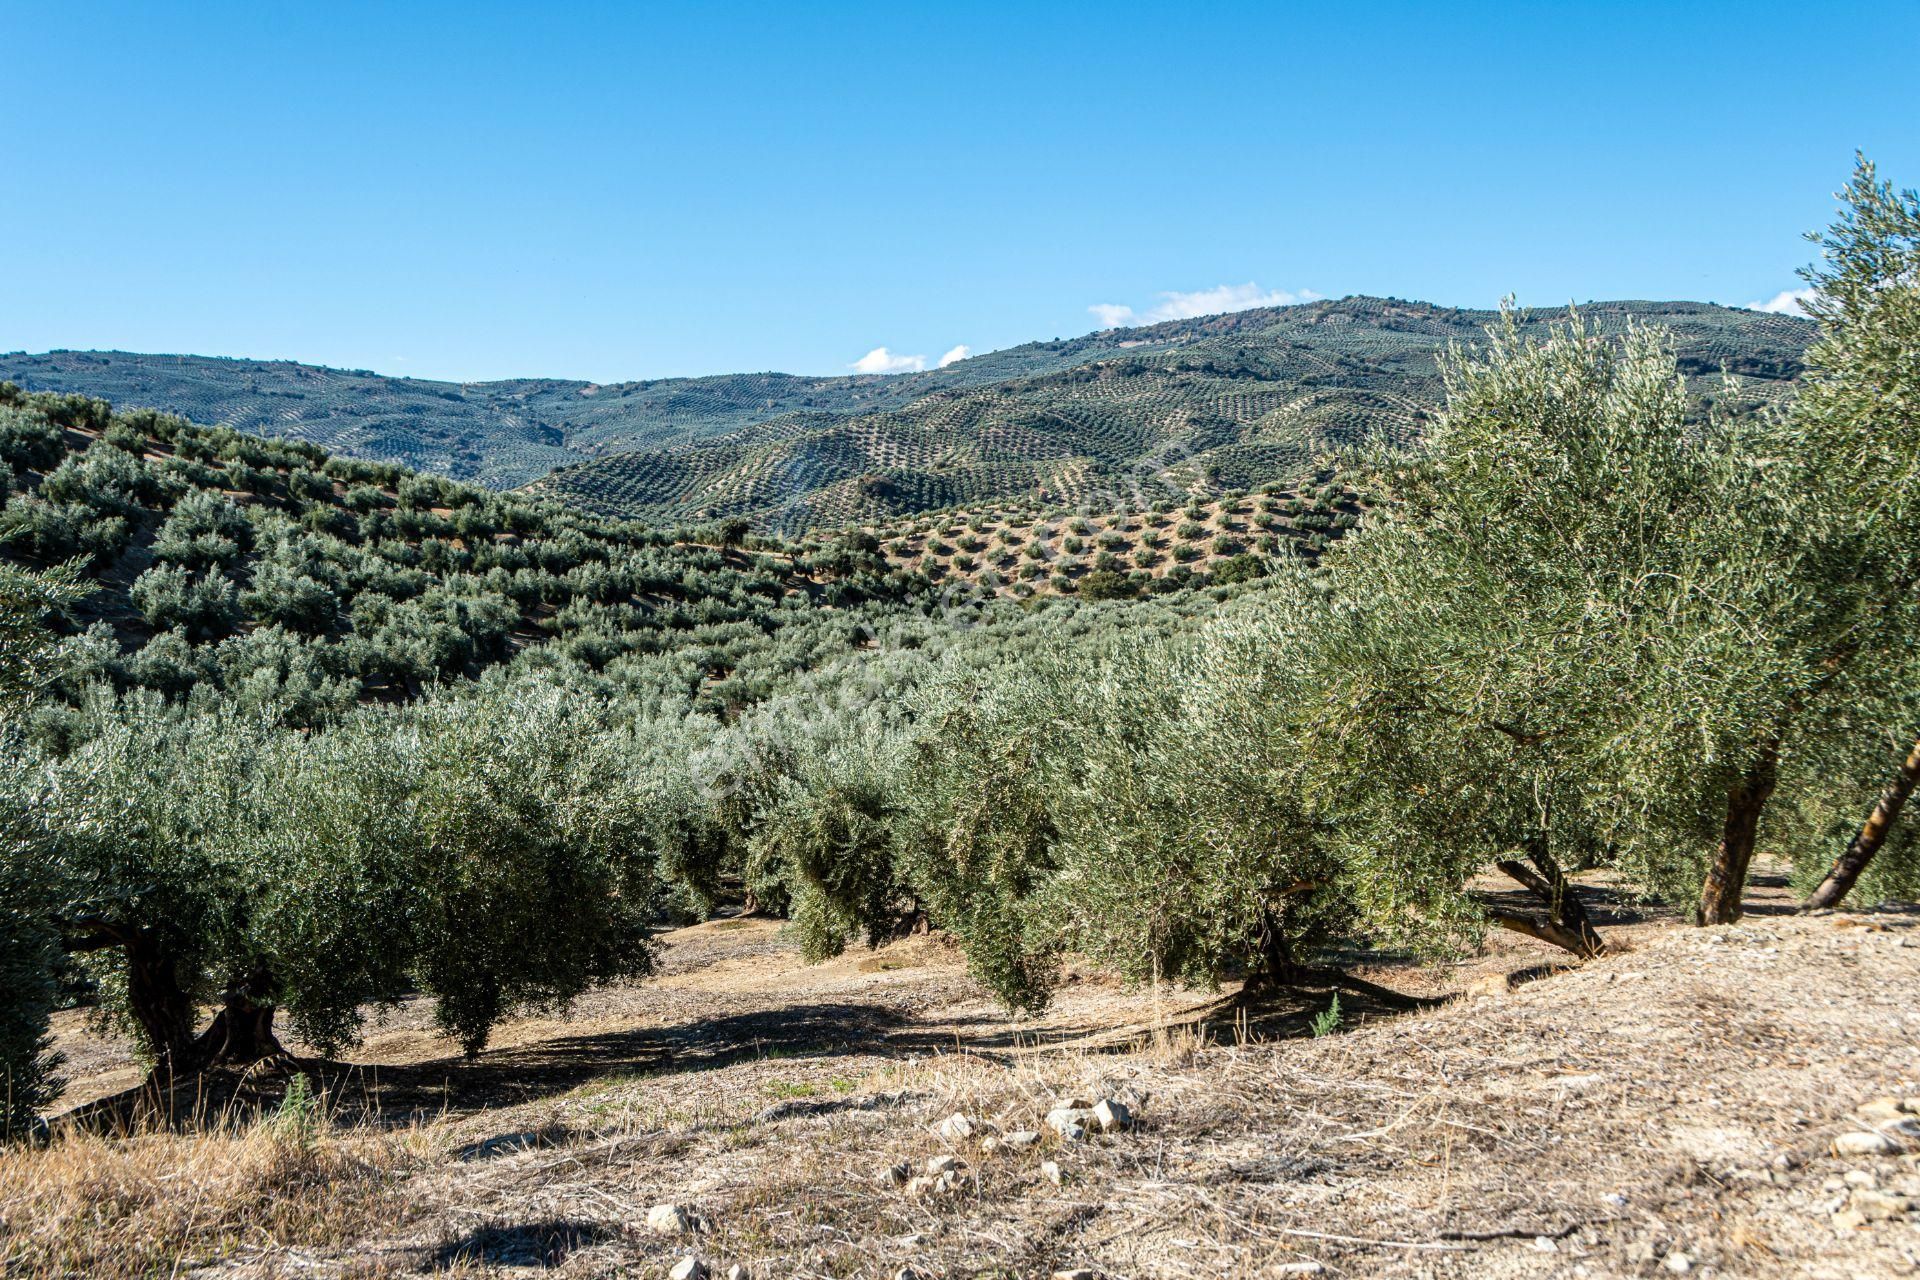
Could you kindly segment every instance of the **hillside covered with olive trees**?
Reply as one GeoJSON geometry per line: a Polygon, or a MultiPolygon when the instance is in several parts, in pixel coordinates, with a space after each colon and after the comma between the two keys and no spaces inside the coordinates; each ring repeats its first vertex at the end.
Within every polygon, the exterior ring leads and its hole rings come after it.
{"type": "MultiPolygon", "coordinates": [[[[786,533],[1010,500],[1059,508],[1126,498],[1140,504],[1308,480],[1325,452],[1415,439],[1442,399],[1436,357],[1451,344],[1477,340],[1493,313],[1358,297],[1114,329],[982,354],[937,370],[882,376],[801,377],[774,373],[603,384],[537,379],[462,385],[269,361],[71,351],[0,356],[0,375],[31,389],[83,394],[276,438],[306,441],[351,458],[399,464],[497,488],[525,485],[583,510],[670,525],[742,516],[761,529],[786,533]]],[[[1599,331],[1616,334],[1633,319],[1667,327],[1692,389],[1743,407],[1776,401],[1796,374],[1812,328],[1804,319],[1695,303],[1606,302],[1582,308],[1599,331]]],[[[1526,331],[1539,334],[1562,313],[1542,310],[1524,317],[1526,331]]]]}

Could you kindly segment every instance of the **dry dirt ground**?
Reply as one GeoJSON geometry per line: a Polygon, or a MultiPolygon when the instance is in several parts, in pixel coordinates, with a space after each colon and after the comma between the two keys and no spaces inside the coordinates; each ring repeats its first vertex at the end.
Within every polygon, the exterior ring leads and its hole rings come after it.
{"type": "MultiPolygon", "coordinates": [[[[162,1150],[134,1168],[135,1143],[54,1146],[0,1168],[0,1275],[362,1276],[367,1275],[663,1276],[687,1255],[759,1277],[1038,1276],[1083,1267],[1100,1276],[1892,1276],[1920,1274],[1920,1203],[1903,1216],[1898,1196],[1920,1196],[1920,1146],[1880,1113],[1905,1152],[1835,1157],[1834,1138],[1868,1127],[1851,1113],[1876,1098],[1920,1099],[1920,912],[1890,908],[1810,918],[1770,912],[1765,901],[1739,926],[1704,929],[1615,917],[1612,954],[1570,970],[1529,940],[1503,935],[1466,963],[1423,970],[1374,958],[1365,973],[1389,986],[1458,998],[1398,1016],[1346,996],[1340,1030],[1315,1039],[1305,1025],[1329,998],[1195,1022],[1215,993],[1129,990],[1090,972],[1076,975],[1044,1019],[1008,1020],[938,938],[919,937],[808,968],[775,921],[721,919],[668,936],[659,978],[584,1000],[568,1018],[512,1022],[477,1063],[462,1063],[417,1007],[402,1008],[356,1052],[353,1071],[322,1070],[337,1119],[304,1136],[299,1166],[201,1147],[190,1165],[162,1150]],[[1138,1102],[1131,1130],[983,1154],[980,1133],[1039,1130],[1054,1099],[1118,1095],[1138,1102]],[[957,1187],[913,1197],[879,1175],[945,1155],[961,1160],[957,1187]],[[682,1205],[701,1229],[674,1238],[647,1229],[650,1206],[682,1205]],[[111,1220],[161,1213],[111,1247],[111,1220]],[[937,1132],[958,1111],[981,1129],[964,1141],[937,1132]],[[232,1200],[234,1180],[256,1183],[253,1200],[232,1200]],[[192,1196],[201,1218],[167,1205],[192,1196]]],[[[122,1048],[62,1023],[77,1104],[134,1078],[122,1048]]]]}

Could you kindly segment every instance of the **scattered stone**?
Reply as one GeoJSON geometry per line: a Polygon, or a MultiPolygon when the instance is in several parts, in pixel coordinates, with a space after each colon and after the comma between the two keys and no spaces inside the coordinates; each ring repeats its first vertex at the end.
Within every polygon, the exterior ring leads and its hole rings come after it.
{"type": "Polygon", "coordinates": [[[1003,1144],[1000,1137],[991,1134],[981,1139],[978,1148],[982,1155],[991,1156],[998,1152],[1003,1144]]]}
{"type": "Polygon", "coordinates": [[[1852,1195],[1851,1208],[1869,1221],[1886,1221],[1904,1218],[1914,1206],[1907,1197],[1894,1195],[1871,1189],[1858,1189],[1852,1195]]]}
{"type": "Polygon", "coordinates": [[[1884,1097],[1869,1102],[1858,1108],[1854,1114],[1859,1118],[1873,1124],[1901,1121],[1906,1115],[1898,1098],[1884,1097]]]}
{"type": "Polygon", "coordinates": [[[1056,1099],[1051,1110],[1057,1111],[1064,1110],[1090,1110],[1092,1105],[1090,1101],[1075,1095],[1069,1095],[1056,1099]]]}
{"type": "Polygon", "coordinates": [[[1839,1135],[1833,1140],[1832,1149],[1836,1155],[1890,1155],[1898,1152],[1900,1145],[1896,1139],[1886,1134],[1874,1131],[1856,1131],[1839,1135]]]}
{"type": "Polygon", "coordinates": [[[1835,1213],[1830,1220],[1835,1230],[1841,1232],[1861,1231],[1867,1228],[1867,1220],[1861,1212],[1849,1209],[1835,1213]]]}
{"type": "Polygon", "coordinates": [[[1804,1159],[1798,1153],[1789,1151],[1775,1156],[1771,1162],[1774,1169],[1781,1172],[1789,1172],[1800,1168],[1804,1163],[1804,1159]]]}
{"type": "Polygon", "coordinates": [[[1095,1119],[1092,1108],[1061,1108],[1054,1109],[1047,1114],[1046,1124],[1066,1141],[1077,1141],[1084,1137],[1088,1126],[1095,1119]]]}
{"type": "MultiPolygon", "coordinates": [[[[649,1229],[659,1234],[674,1235],[690,1233],[695,1229],[695,1219],[683,1206],[671,1204],[658,1204],[649,1209],[645,1223],[649,1229]]],[[[701,1275],[706,1275],[703,1267],[701,1275]]]]}
{"type": "Polygon", "coordinates": [[[913,1198],[917,1198],[933,1193],[937,1190],[939,1179],[934,1177],[917,1176],[910,1179],[906,1185],[905,1190],[906,1195],[913,1198]]]}
{"type": "Polygon", "coordinates": [[[903,1266],[894,1272],[892,1280],[924,1280],[919,1272],[909,1266],[903,1266]]]}
{"type": "Polygon", "coordinates": [[[973,1136],[978,1128],[974,1121],[963,1113],[955,1113],[942,1122],[938,1127],[938,1135],[951,1141],[963,1141],[973,1136]]]}
{"type": "Polygon", "coordinates": [[[1534,1251],[1542,1253],[1553,1253],[1558,1251],[1558,1245],[1552,1238],[1545,1236],[1535,1236],[1532,1241],[1530,1246],[1534,1251]]]}
{"type": "Polygon", "coordinates": [[[956,1157],[949,1155],[938,1155],[928,1159],[926,1166],[927,1174],[937,1176],[957,1170],[961,1167],[961,1163],[956,1157]]]}
{"type": "Polygon", "coordinates": [[[887,1167],[876,1179],[880,1183],[897,1187],[905,1185],[912,1176],[911,1166],[905,1162],[900,1162],[887,1167]]]}
{"type": "Polygon", "coordinates": [[[1920,1114],[1920,1096],[1902,1098],[1901,1109],[1908,1114],[1920,1114]]]}
{"type": "Polygon", "coordinates": [[[749,1269],[742,1265],[737,1263],[729,1266],[725,1274],[727,1280],[751,1280],[749,1269]]]}
{"type": "Polygon", "coordinates": [[[1097,1280],[1097,1273],[1091,1268],[1056,1269],[1051,1276],[1051,1280],[1097,1280]]]}
{"type": "Polygon", "coordinates": [[[1113,1099],[1106,1099],[1096,1104],[1092,1111],[1092,1117],[1094,1122],[1102,1132],[1114,1132],[1130,1127],[1132,1121],[1131,1112],[1125,1104],[1113,1099]]]}
{"type": "Polygon", "coordinates": [[[1689,1255],[1684,1252],[1676,1250],[1666,1254],[1663,1264],[1667,1271],[1676,1274],[1686,1274],[1692,1270],[1693,1262],[1689,1255]]]}
{"type": "Polygon", "coordinates": [[[1038,1144],[1042,1136],[1036,1131],[1021,1130],[1006,1134],[1001,1140],[1001,1144],[1007,1149],[1016,1151],[1028,1149],[1038,1144]]]}
{"type": "Polygon", "coordinates": [[[683,1258],[670,1269],[669,1274],[670,1280],[707,1280],[710,1273],[706,1264],[696,1256],[688,1256],[683,1258]]]}
{"type": "Polygon", "coordinates": [[[1842,1181],[1844,1185],[1869,1189],[1875,1189],[1878,1185],[1878,1179],[1871,1171],[1861,1169],[1849,1170],[1843,1177],[1842,1181]]]}
{"type": "Polygon", "coordinates": [[[1064,1175],[1060,1165],[1053,1161],[1044,1161],[1040,1167],[1041,1174],[1047,1180],[1056,1186],[1064,1184],[1064,1175]]]}

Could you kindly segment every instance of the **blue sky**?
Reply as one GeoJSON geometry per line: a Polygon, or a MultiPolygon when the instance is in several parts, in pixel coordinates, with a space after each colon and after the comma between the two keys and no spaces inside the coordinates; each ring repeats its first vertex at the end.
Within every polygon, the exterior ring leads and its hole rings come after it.
{"type": "Polygon", "coordinates": [[[1286,296],[1372,293],[1483,307],[1509,292],[1531,306],[1618,297],[1760,301],[1790,287],[1858,147],[1901,186],[1920,185],[1920,4],[1340,5],[771,6],[34,4],[1,0],[0,349],[102,348],[281,357],[430,377],[576,376],[605,380],[760,369],[842,373],[876,348],[932,364],[958,345],[983,350],[1184,310],[1286,296]]]}

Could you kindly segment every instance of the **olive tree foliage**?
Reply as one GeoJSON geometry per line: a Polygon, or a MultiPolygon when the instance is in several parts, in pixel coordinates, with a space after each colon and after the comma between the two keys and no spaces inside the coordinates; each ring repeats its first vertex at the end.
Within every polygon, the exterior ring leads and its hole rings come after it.
{"type": "Polygon", "coordinates": [[[1718,417],[1695,421],[1672,355],[1659,332],[1638,328],[1614,343],[1574,319],[1544,342],[1522,339],[1510,313],[1479,352],[1455,352],[1446,364],[1448,404],[1421,450],[1386,465],[1379,485],[1388,497],[1361,532],[1327,557],[1334,616],[1327,629],[1319,745],[1320,783],[1368,915],[1410,936],[1478,915],[1463,890],[1472,875],[1501,861],[1528,860],[1551,882],[1559,865],[1606,859],[1665,892],[1698,877],[1716,824],[1714,797],[1750,764],[1754,724],[1778,715],[1798,672],[1773,644],[1755,643],[1754,621],[1800,605],[1771,555],[1784,485],[1756,460],[1751,423],[1718,417]]]}
{"type": "MultiPolygon", "coordinates": [[[[0,1139],[13,1136],[32,1123],[36,1111],[58,1096],[57,1059],[47,1051],[48,1019],[58,997],[59,937],[43,911],[48,888],[36,814],[14,786],[0,784],[0,994],[0,1100],[0,1139]]],[[[21,722],[28,698],[53,678],[59,643],[42,625],[47,614],[77,600],[82,593],[69,572],[35,576],[0,566],[0,754],[12,763],[23,749],[21,722]]],[[[8,779],[17,765],[8,763],[8,779]]]]}
{"type": "MultiPolygon", "coordinates": [[[[1820,261],[1804,274],[1814,291],[1806,307],[1822,327],[1790,419],[1821,514],[1819,529],[1833,564],[1831,574],[1850,581],[1866,603],[1835,647],[1836,666],[1853,678],[1861,696],[1880,698],[1882,715],[1864,725],[1858,739],[1880,750],[1880,763],[1865,770],[1872,799],[1860,805],[1847,840],[1812,890],[1809,906],[1831,907],[1843,899],[1891,837],[1920,778],[1920,705],[1911,665],[1898,661],[1914,652],[1916,588],[1920,586],[1920,192],[1894,190],[1863,157],[1844,191],[1840,216],[1828,231],[1814,238],[1822,250],[1820,261]]],[[[1874,867],[1868,886],[1877,893],[1920,892],[1909,854],[1874,867]]],[[[1912,848],[1910,817],[1891,852],[1912,848]]],[[[1806,880],[1817,874],[1817,863],[1807,866],[1806,880]]]]}
{"type": "Polygon", "coordinates": [[[755,822],[750,848],[749,883],[781,885],[807,960],[815,961],[839,954],[854,935],[864,933],[869,946],[884,941],[901,915],[908,892],[900,880],[896,860],[904,785],[899,737],[877,726],[878,732],[841,734],[796,744],[781,770],[771,775],[755,822]]]}
{"type": "Polygon", "coordinates": [[[1575,318],[1545,341],[1522,340],[1509,317],[1480,353],[1455,353],[1446,364],[1448,404],[1424,449],[1390,467],[1382,481],[1392,500],[1328,561],[1341,624],[1331,628],[1323,743],[1341,838],[1380,919],[1471,917],[1462,886],[1475,872],[1503,863],[1520,878],[1559,887],[1562,867],[1607,863],[1661,895],[1677,897],[1731,859],[1743,869],[1791,732],[1810,726],[1835,590],[1805,538],[1805,496],[1794,467],[1780,462],[1777,420],[1694,414],[1664,336],[1642,328],[1608,342],[1575,318]]]}
{"type": "Polygon", "coordinates": [[[1276,590],[1223,612],[1195,634],[1151,643],[1117,641],[1074,663],[1074,672],[1053,681],[1053,718],[1076,717],[1070,744],[1050,767],[1051,825],[1058,835],[1030,912],[1054,944],[1095,958],[1134,978],[1177,978],[1214,984],[1235,971],[1291,982],[1331,926],[1345,922],[1346,887],[1302,784],[1303,714],[1321,606],[1306,582],[1296,576],[1276,590]]]}
{"type": "Polygon", "coordinates": [[[328,731],[307,736],[227,707],[187,713],[148,694],[101,702],[94,731],[67,756],[45,760],[35,772],[58,888],[56,916],[69,948],[86,955],[105,992],[104,1009],[133,1029],[157,1068],[176,1074],[275,1052],[273,1013],[284,1007],[301,1035],[329,1052],[353,1040],[364,1009],[416,988],[435,997],[440,1025],[473,1054],[502,1015],[565,1003],[599,981],[648,972],[658,895],[643,829],[644,797],[630,766],[635,729],[551,685],[500,681],[397,710],[365,709],[328,731]],[[212,1026],[201,1029],[196,1011],[210,1002],[219,1010],[212,1026]]]}
{"type": "Polygon", "coordinates": [[[954,672],[917,695],[918,735],[907,765],[913,788],[906,795],[900,851],[903,872],[934,923],[953,932],[965,950],[971,973],[1013,1009],[1030,1010],[1044,1007],[1058,978],[1058,932],[1029,908],[1041,881],[1054,869],[1058,833],[1051,773],[1071,744],[1070,723],[1056,718],[1055,688],[1042,660],[989,673],[954,672]]]}

